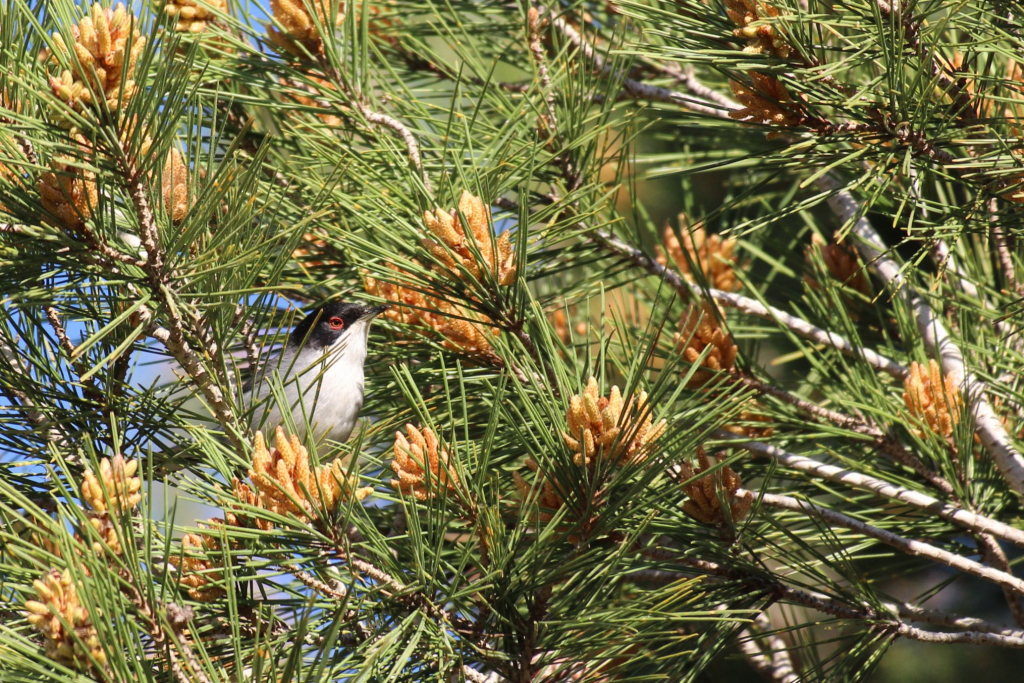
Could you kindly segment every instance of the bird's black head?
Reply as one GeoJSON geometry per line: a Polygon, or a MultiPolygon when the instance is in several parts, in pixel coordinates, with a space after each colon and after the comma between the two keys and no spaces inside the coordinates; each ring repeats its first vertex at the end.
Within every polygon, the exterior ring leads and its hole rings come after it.
{"type": "Polygon", "coordinates": [[[310,312],[293,330],[290,336],[289,345],[297,346],[304,345],[308,349],[321,349],[331,346],[361,321],[368,323],[379,314],[388,308],[388,306],[367,307],[356,303],[331,302],[310,312]]]}

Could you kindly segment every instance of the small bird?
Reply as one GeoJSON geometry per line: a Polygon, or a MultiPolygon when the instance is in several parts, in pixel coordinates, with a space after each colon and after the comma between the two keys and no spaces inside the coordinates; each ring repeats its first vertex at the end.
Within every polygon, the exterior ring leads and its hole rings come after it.
{"type": "MultiPolygon", "coordinates": [[[[307,418],[316,441],[325,438],[340,442],[348,440],[357,422],[364,397],[364,365],[370,328],[374,319],[390,306],[369,307],[356,303],[331,302],[309,313],[292,331],[282,352],[262,367],[254,376],[255,398],[259,402],[271,396],[275,376],[280,378],[298,438],[304,439],[307,418]]],[[[253,417],[253,428],[274,428],[284,421],[276,399],[269,398],[253,417]]]]}

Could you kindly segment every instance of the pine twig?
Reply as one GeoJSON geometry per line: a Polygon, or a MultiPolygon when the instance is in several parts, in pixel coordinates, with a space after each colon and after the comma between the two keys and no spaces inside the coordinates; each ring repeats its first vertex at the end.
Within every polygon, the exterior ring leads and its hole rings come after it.
{"type": "Polygon", "coordinates": [[[332,580],[330,585],[318,579],[314,576],[304,571],[296,569],[291,569],[290,572],[301,582],[308,587],[332,599],[343,600],[347,599],[348,595],[347,591],[344,586],[339,582],[332,580]]]}
{"type": "Polygon", "coordinates": [[[752,589],[764,591],[776,599],[801,605],[840,619],[855,621],[867,621],[897,637],[905,637],[923,642],[946,644],[956,643],[994,646],[1024,650],[1024,632],[1012,630],[975,630],[951,632],[938,632],[926,631],[880,612],[867,605],[855,607],[839,602],[828,596],[789,586],[774,577],[770,578],[705,560],[682,557],[675,557],[666,559],[701,572],[744,583],[752,589]]]}
{"type": "MultiPolygon", "coordinates": [[[[65,444],[66,440],[59,430],[42,411],[38,409],[33,399],[23,392],[12,387],[0,386],[0,390],[7,396],[13,406],[20,410],[29,424],[45,433],[45,442],[61,445],[65,444]]],[[[29,374],[22,364],[18,353],[0,336],[0,355],[5,358],[12,372],[24,378],[30,378],[29,374]]]]}
{"type": "Polygon", "coordinates": [[[991,232],[1006,283],[1006,289],[1012,292],[1020,293],[1016,277],[1015,268],[1003,228],[999,223],[997,211],[998,200],[994,198],[990,199],[991,232]]]}
{"type": "Polygon", "coordinates": [[[542,44],[540,32],[540,14],[544,12],[544,8],[537,9],[531,6],[527,13],[527,34],[529,47],[536,66],[550,121],[550,130],[557,130],[557,113],[555,107],[555,95],[552,89],[550,76],[548,70],[544,48],[542,44]]]}
{"type": "MultiPolygon", "coordinates": [[[[1002,625],[974,617],[969,617],[932,609],[924,608],[906,603],[882,602],[882,606],[887,610],[907,621],[937,625],[960,630],[995,634],[1016,639],[1024,639],[1024,630],[1014,630],[1002,625]]],[[[628,579],[641,583],[648,583],[660,586],[679,581],[692,580],[691,576],[680,571],[648,569],[629,573],[628,579]]],[[[831,600],[825,596],[808,593],[808,596],[820,600],[831,600]]],[[[662,558],[671,561],[679,561],[679,558],[662,558]]]]}
{"type": "MultiPolygon", "coordinates": [[[[816,327],[802,319],[739,294],[709,288],[706,293],[719,305],[737,309],[754,316],[772,321],[809,340],[834,347],[842,353],[861,359],[873,367],[898,379],[903,379],[909,375],[907,368],[892,360],[867,348],[855,346],[842,336],[816,327]]],[[[605,231],[595,230],[590,237],[594,242],[609,251],[617,254],[641,268],[658,277],[675,289],[684,300],[701,299],[703,292],[699,287],[646,255],[640,250],[605,231]]]]}
{"type": "Polygon", "coordinates": [[[584,37],[564,19],[551,12],[552,23],[584,56],[591,64],[596,72],[609,79],[621,82],[627,94],[635,98],[678,105],[695,112],[721,117],[723,113],[720,107],[712,102],[665,88],[646,83],[630,78],[624,72],[616,72],[584,37]]]}
{"type": "MultiPolygon", "coordinates": [[[[1007,557],[1001,546],[991,535],[983,534],[976,534],[975,537],[982,561],[1003,572],[1011,572],[1010,565],[1007,557]]],[[[1024,627],[1024,605],[1022,601],[1024,594],[1011,588],[1004,586],[1003,590],[1006,601],[1013,617],[1018,626],[1024,627]]]]}
{"type": "Polygon", "coordinates": [[[817,478],[843,484],[909,505],[974,532],[990,534],[1024,548],[1024,530],[1017,529],[997,520],[972,512],[921,493],[897,486],[886,481],[820,462],[804,456],[794,454],[767,443],[746,440],[723,430],[715,430],[714,437],[726,441],[732,446],[739,447],[757,454],[775,459],[779,464],[817,478]]]}
{"type": "Polygon", "coordinates": [[[830,410],[793,394],[781,388],[770,385],[750,376],[740,375],[733,380],[752,389],[763,395],[769,395],[789,404],[810,415],[840,427],[871,438],[878,450],[895,461],[911,469],[943,494],[952,497],[955,491],[950,482],[915,457],[894,437],[885,433],[878,427],[860,419],[830,410]]]}
{"type": "MultiPolygon", "coordinates": [[[[763,492],[760,497],[761,503],[769,507],[802,513],[820,519],[830,525],[847,529],[868,537],[873,538],[906,554],[928,559],[1017,592],[1024,590],[1024,580],[1003,571],[989,567],[929,544],[914,540],[904,538],[890,531],[876,527],[844,514],[807,501],[787,496],[763,492]]],[[[736,495],[745,495],[741,489],[736,495]]],[[[755,497],[758,493],[752,492],[755,497]]]]}
{"type": "Polygon", "coordinates": [[[762,612],[755,618],[754,624],[739,634],[739,647],[757,671],[767,679],[776,683],[798,683],[799,677],[796,673],[785,643],[780,636],[771,632],[772,626],[766,614],[762,612]],[[758,642],[758,638],[763,638],[766,647],[763,651],[758,642]]]}

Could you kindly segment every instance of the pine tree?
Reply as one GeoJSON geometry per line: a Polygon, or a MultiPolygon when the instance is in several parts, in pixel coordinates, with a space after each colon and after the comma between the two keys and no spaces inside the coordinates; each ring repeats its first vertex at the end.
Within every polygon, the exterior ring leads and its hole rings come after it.
{"type": "Polygon", "coordinates": [[[501,2],[174,0],[126,5],[6,1],[0,5],[0,605],[0,681],[18,681],[692,681],[735,658],[773,682],[864,680],[899,638],[948,647],[1024,648],[1024,583],[1010,562],[1024,545],[1024,411],[1021,279],[1024,189],[1022,18],[1016,3],[891,0],[610,0],[546,6],[501,2]],[[362,428],[347,442],[316,441],[309,424],[294,424],[279,380],[261,405],[243,389],[305,311],[333,299],[392,304],[371,335],[362,428]],[[985,615],[966,593],[1001,589],[1000,608],[985,615]],[[174,496],[219,510],[201,521],[178,509],[174,496]],[[911,596],[886,592],[894,576],[911,586],[911,596]],[[286,424],[259,422],[273,404],[286,424]]]}

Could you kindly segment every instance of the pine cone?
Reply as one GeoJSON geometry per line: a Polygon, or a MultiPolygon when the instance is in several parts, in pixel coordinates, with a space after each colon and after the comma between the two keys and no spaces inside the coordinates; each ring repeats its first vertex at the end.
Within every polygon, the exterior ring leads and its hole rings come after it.
{"type": "Polygon", "coordinates": [[[729,112],[731,118],[745,122],[783,127],[799,126],[803,118],[795,108],[795,104],[787,90],[779,80],[773,76],[754,72],[747,72],[751,80],[750,85],[730,80],[730,87],[734,95],[745,108],[729,112]]]}
{"type": "Polygon", "coordinates": [[[357,477],[347,477],[342,464],[338,461],[311,469],[309,454],[296,435],[292,435],[290,441],[286,436],[283,428],[278,426],[275,436],[276,448],[272,451],[267,449],[262,432],[257,432],[254,441],[253,468],[249,470],[249,475],[258,490],[260,507],[281,515],[291,514],[304,521],[316,510],[322,508],[330,512],[335,510],[338,504],[354,499],[361,501],[373,492],[371,487],[357,488],[357,477]]]}
{"type": "MultiPolygon", "coordinates": [[[[808,263],[812,263],[814,251],[820,254],[827,270],[835,280],[867,296],[869,292],[868,282],[858,255],[856,251],[838,243],[831,242],[827,243],[815,233],[812,237],[812,243],[805,252],[805,257],[808,263]]],[[[808,282],[813,288],[818,286],[813,277],[809,277],[808,282]]]]}
{"type": "Polygon", "coordinates": [[[736,277],[734,269],[737,259],[735,254],[736,240],[732,238],[724,239],[718,234],[708,235],[703,227],[696,227],[691,233],[687,228],[684,217],[680,217],[684,227],[681,232],[682,244],[668,225],[663,232],[664,252],[660,247],[656,247],[658,263],[667,267],[669,256],[688,280],[694,281],[690,266],[691,262],[698,265],[705,279],[711,287],[724,291],[737,291],[740,287],[740,283],[736,277]]]}
{"type": "MultiPolygon", "coordinates": [[[[98,191],[94,173],[80,168],[76,163],[77,159],[65,156],[54,156],[50,162],[51,171],[40,174],[37,185],[43,207],[59,224],[72,231],[80,231],[98,204],[98,191]]],[[[76,135],[74,139],[84,156],[88,146],[86,140],[80,135],[76,135]]]]}
{"type": "MultiPolygon", "coordinates": [[[[329,29],[328,3],[320,0],[271,0],[270,6],[273,17],[285,30],[281,31],[271,24],[266,25],[268,41],[283,54],[289,54],[300,59],[306,59],[306,51],[315,58],[322,55],[324,50],[323,38],[317,25],[329,29]],[[316,23],[309,11],[310,7],[314,8],[316,23]]],[[[345,2],[338,1],[334,26],[340,26],[344,19],[345,2]]]]}
{"type": "Polygon", "coordinates": [[[790,57],[792,49],[781,34],[769,23],[764,22],[765,19],[781,16],[781,11],[777,8],[755,0],[725,0],[726,12],[728,16],[739,28],[733,31],[734,36],[748,40],[743,52],[757,54],[766,53],[782,59],[790,57]]]}
{"type": "Polygon", "coordinates": [[[687,384],[688,388],[696,388],[702,386],[715,377],[718,372],[734,372],[738,350],[730,335],[721,328],[711,308],[706,305],[700,309],[690,307],[682,323],[682,329],[674,337],[678,350],[689,364],[700,362],[700,366],[707,370],[697,370],[687,384]],[[709,346],[710,350],[701,361],[701,356],[709,346]]]}
{"type": "Polygon", "coordinates": [[[118,453],[111,459],[104,457],[100,462],[100,473],[98,478],[91,469],[84,472],[81,493],[83,502],[95,513],[118,513],[132,509],[141,501],[141,480],[136,474],[139,464],[137,460],[126,460],[118,453]]]}
{"type": "Polygon", "coordinates": [[[165,13],[175,20],[174,31],[179,32],[187,32],[195,34],[204,32],[216,19],[215,11],[223,13],[227,13],[227,5],[226,0],[173,0],[165,3],[163,8],[165,13]]]}
{"type": "MultiPolygon", "coordinates": [[[[209,602],[225,595],[224,589],[218,586],[212,585],[222,580],[222,574],[219,570],[221,563],[208,557],[208,552],[218,552],[221,548],[220,541],[212,535],[203,533],[186,533],[181,540],[183,556],[171,556],[170,563],[181,570],[179,583],[186,587],[188,595],[193,599],[202,602],[209,602]]],[[[223,522],[219,519],[212,519],[207,522],[197,524],[202,528],[214,528],[223,522]]]]}
{"type": "MultiPolygon", "coordinates": [[[[496,359],[489,337],[496,336],[501,332],[490,325],[490,319],[452,304],[442,299],[411,288],[380,280],[364,275],[364,287],[366,292],[395,304],[384,315],[390,319],[406,325],[428,329],[442,338],[442,346],[450,350],[491,360],[496,359]]],[[[407,275],[394,267],[390,267],[397,273],[407,275]]]]}

